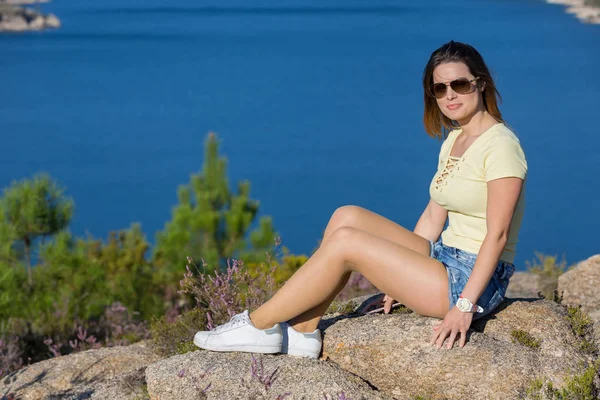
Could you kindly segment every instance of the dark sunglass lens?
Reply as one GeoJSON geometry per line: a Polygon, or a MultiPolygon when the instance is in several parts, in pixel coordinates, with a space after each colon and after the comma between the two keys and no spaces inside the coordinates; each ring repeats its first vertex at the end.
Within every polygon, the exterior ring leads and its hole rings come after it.
{"type": "Polygon", "coordinates": [[[471,84],[468,80],[464,79],[459,79],[451,82],[451,86],[454,91],[459,94],[465,94],[470,92],[471,90],[471,84]]]}
{"type": "Polygon", "coordinates": [[[442,83],[437,83],[433,85],[433,93],[436,98],[441,98],[445,96],[446,92],[446,85],[442,83]]]}

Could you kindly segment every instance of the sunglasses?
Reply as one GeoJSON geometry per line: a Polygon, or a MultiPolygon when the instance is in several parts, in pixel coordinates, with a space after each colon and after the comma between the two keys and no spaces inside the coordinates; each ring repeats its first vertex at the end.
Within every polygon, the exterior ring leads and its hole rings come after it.
{"type": "Polygon", "coordinates": [[[469,80],[465,78],[460,78],[452,81],[448,84],[442,83],[435,83],[430,86],[430,92],[435,98],[439,99],[443,98],[446,94],[447,90],[447,86],[450,86],[455,93],[460,94],[465,94],[472,93],[475,89],[472,84],[472,82],[476,81],[480,78],[476,76],[476,78],[469,80]]]}

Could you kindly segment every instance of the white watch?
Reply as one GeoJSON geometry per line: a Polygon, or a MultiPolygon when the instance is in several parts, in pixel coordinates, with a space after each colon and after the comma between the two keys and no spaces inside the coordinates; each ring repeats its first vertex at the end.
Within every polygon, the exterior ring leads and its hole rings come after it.
{"type": "Polygon", "coordinates": [[[479,313],[483,313],[483,308],[477,305],[475,305],[468,299],[461,296],[456,303],[456,307],[462,312],[469,312],[473,313],[475,312],[479,313]]]}

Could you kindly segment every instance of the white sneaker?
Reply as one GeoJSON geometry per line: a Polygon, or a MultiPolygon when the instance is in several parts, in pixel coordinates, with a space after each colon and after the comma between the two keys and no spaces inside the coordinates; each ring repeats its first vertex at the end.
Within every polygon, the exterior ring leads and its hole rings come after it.
{"type": "Polygon", "coordinates": [[[199,347],[207,350],[228,352],[233,351],[263,353],[277,353],[281,352],[282,343],[283,337],[280,325],[276,324],[271,328],[263,330],[254,327],[248,315],[248,309],[243,312],[233,316],[230,321],[210,331],[200,331],[195,334],[194,340],[194,344],[199,347]]]}
{"type": "Polygon", "coordinates": [[[319,329],[309,333],[298,332],[287,322],[282,322],[283,336],[283,343],[281,352],[289,355],[317,359],[321,351],[322,343],[321,334],[319,329]]]}

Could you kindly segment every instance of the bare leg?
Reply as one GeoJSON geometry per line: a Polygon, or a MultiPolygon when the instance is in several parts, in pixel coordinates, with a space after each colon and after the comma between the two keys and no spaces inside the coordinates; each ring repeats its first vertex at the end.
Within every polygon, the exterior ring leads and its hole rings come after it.
{"type": "MultiPolygon", "coordinates": [[[[361,207],[349,205],[338,208],[331,217],[327,225],[322,242],[327,241],[333,232],[342,227],[351,227],[359,229],[378,236],[401,245],[424,255],[429,255],[429,242],[420,236],[396,223],[382,216],[361,207]]],[[[303,332],[312,332],[318,324],[321,318],[333,301],[346,285],[350,276],[349,272],[332,293],[324,302],[313,308],[297,316],[290,320],[290,324],[298,331],[303,332]]]]}
{"type": "MultiPolygon", "coordinates": [[[[332,298],[351,271],[358,271],[379,289],[401,302],[419,314],[443,318],[449,307],[447,292],[447,274],[442,264],[438,261],[396,243],[356,228],[343,227],[334,231],[311,258],[296,272],[274,296],[250,315],[252,321],[257,328],[263,329],[298,316],[316,307],[320,307],[315,312],[324,308],[323,303],[332,298]]],[[[306,331],[314,330],[317,324],[306,326],[306,331]]]]}
{"type": "Polygon", "coordinates": [[[344,226],[356,228],[396,243],[424,255],[429,255],[430,251],[430,243],[424,238],[396,223],[376,213],[361,207],[349,205],[338,208],[331,217],[326,228],[323,241],[326,241],[334,231],[344,226]]]}
{"type": "Polygon", "coordinates": [[[349,271],[342,279],[338,285],[327,299],[320,304],[293,318],[290,322],[294,329],[300,332],[312,332],[317,327],[319,322],[331,304],[346,285],[350,277],[351,273],[349,271]]]}

